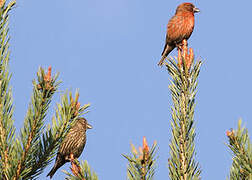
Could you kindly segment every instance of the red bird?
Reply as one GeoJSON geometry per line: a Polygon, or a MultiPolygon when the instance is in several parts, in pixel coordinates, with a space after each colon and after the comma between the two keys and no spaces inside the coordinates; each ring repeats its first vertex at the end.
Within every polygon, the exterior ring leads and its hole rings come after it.
{"type": "Polygon", "coordinates": [[[179,47],[184,39],[188,40],[192,33],[194,28],[194,13],[196,13],[200,11],[199,9],[195,7],[192,3],[182,3],[177,7],[175,15],[172,17],[168,23],[167,28],[166,41],[164,49],[162,53],[162,57],[158,65],[161,66],[163,65],[165,59],[168,55],[175,47],[179,47]]]}

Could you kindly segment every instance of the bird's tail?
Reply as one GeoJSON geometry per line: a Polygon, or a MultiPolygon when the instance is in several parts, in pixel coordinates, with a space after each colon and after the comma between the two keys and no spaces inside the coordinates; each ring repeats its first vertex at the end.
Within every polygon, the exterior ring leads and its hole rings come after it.
{"type": "Polygon", "coordinates": [[[162,56],[162,57],[158,64],[158,66],[162,66],[164,62],[164,60],[165,60],[167,56],[163,55],[162,56]]]}
{"type": "Polygon", "coordinates": [[[168,46],[170,45],[166,44],[162,53],[162,57],[158,64],[160,66],[162,66],[165,60],[168,55],[174,48],[173,46],[168,46]]]}
{"type": "Polygon", "coordinates": [[[46,175],[51,177],[49,178],[51,179],[59,167],[60,166],[56,166],[56,163],[53,168],[52,167],[51,171],[46,175]]]}
{"type": "Polygon", "coordinates": [[[47,175],[48,176],[50,176],[50,180],[51,179],[57,170],[65,163],[64,159],[60,158],[62,157],[57,156],[54,166],[51,170],[47,175]]]}

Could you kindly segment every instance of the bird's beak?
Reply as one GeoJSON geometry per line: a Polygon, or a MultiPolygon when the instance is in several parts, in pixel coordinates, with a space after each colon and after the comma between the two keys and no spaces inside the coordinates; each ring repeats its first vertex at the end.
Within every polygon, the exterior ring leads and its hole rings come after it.
{"type": "Polygon", "coordinates": [[[193,9],[194,13],[197,13],[201,11],[198,9],[198,8],[194,7],[193,9]]]}
{"type": "Polygon", "coordinates": [[[87,124],[87,129],[92,129],[93,127],[89,124],[87,124]]]}

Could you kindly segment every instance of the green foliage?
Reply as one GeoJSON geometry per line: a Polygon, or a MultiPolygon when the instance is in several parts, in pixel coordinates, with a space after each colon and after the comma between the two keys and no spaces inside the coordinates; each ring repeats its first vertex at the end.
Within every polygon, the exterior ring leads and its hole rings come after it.
{"type": "MultiPolygon", "coordinates": [[[[58,74],[51,76],[51,67],[45,72],[43,68],[39,68],[37,75],[37,79],[33,81],[33,89],[31,99],[20,135],[16,133],[14,125],[13,112],[13,100],[10,85],[11,74],[9,72],[9,63],[10,57],[9,44],[10,36],[8,35],[9,11],[12,10],[16,2],[15,0],[7,2],[4,0],[0,0],[0,179],[6,180],[13,179],[36,179],[52,161],[56,154],[57,150],[70,128],[77,118],[88,112],[89,103],[81,107],[78,101],[79,93],[75,92],[75,100],[71,92],[65,92],[61,98],[61,102],[56,105],[54,116],[52,118],[52,125],[46,125],[45,122],[52,99],[57,92],[59,87],[58,74]]],[[[170,59],[166,65],[168,72],[172,79],[169,88],[171,92],[173,101],[171,127],[172,125],[172,136],[170,146],[170,158],[168,159],[169,175],[171,180],[196,180],[200,179],[201,171],[198,164],[195,159],[195,144],[194,139],[196,134],[194,122],[195,100],[199,72],[202,62],[193,63],[193,52],[191,48],[187,55],[187,47],[185,47],[183,55],[178,58],[179,64],[177,65],[174,59],[170,59]]],[[[233,161],[229,175],[231,180],[252,180],[252,148],[247,129],[241,127],[241,121],[239,121],[237,130],[227,131],[229,142],[228,146],[233,154],[233,161]]],[[[144,137],[143,146],[138,152],[133,144],[131,148],[132,155],[123,155],[129,162],[127,169],[127,179],[132,180],[153,180],[156,167],[156,143],[154,143],[150,150],[144,137]]],[[[64,171],[67,176],[66,179],[73,180],[98,180],[97,175],[91,169],[87,161],[79,163],[77,159],[72,164],[71,170],[73,175],[68,172],[64,171]]]]}
{"type": "Polygon", "coordinates": [[[150,150],[145,140],[144,141],[143,148],[138,148],[140,149],[139,152],[138,152],[133,144],[131,144],[131,150],[132,156],[124,155],[123,155],[128,161],[129,162],[127,170],[127,178],[130,180],[152,180],[154,176],[156,165],[156,148],[157,146],[155,141],[150,150]]]}
{"type": "Polygon", "coordinates": [[[8,12],[12,9],[16,2],[17,1],[12,1],[7,4],[5,1],[1,1],[0,6],[0,155],[1,159],[0,160],[0,179],[9,179],[9,175],[14,162],[10,160],[13,159],[16,148],[14,145],[15,139],[15,128],[13,125],[14,121],[12,117],[13,115],[13,102],[11,89],[9,86],[11,76],[8,69],[10,52],[9,49],[9,40],[10,38],[8,34],[9,28],[8,26],[9,18],[8,12]]]}
{"type": "Polygon", "coordinates": [[[238,128],[237,130],[227,131],[227,135],[229,139],[229,144],[227,145],[231,150],[233,154],[233,162],[230,171],[230,180],[251,180],[252,178],[252,146],[247,129],[241,127],[241,120],[239,120],[238,124],[238,128]]]}
{"type": "Polygon", "coordinates": [[[16,174],[17,178],[20,174],[23,177],[29,178],[38,174],[34,168],[38,166],[37,162],[40,157],[41,153],[43,153],[43,149],[38,148],[42,144],[40,136],[43,132],[44,126],[44,120],[54,93],[57,91],[59,83],[57,80],[58,75],[57,75],[48,81],[45,80],[46,75],[45,75],[44,71],[41,67],[37,75],[37,83],[34,79],[33,84],[33,92],[30,105],[29,106],[27,114],[24,121],[24,125],[21,131],[21,137],[17,141],[18,150],[16,159],[20,161],[16,162],[17,166],[16,174]],[[21,156],[21,159],[17,158],[21,156]]]}
{"type": "MultiPolygon", "coordinates": [[[[45,127],[44,121],[50,105],[52,97],[57,90],[60,82],[57,79],[58,75],[51,77],[51,70],[49,67],[47,75],[41,67],[40,67],[37,77],[37,81],[33,81],[33,91],[31,100],[21,133],[21,136],[14,140],[14,133],[10,130],[15,128],[13,126],[13,121],[6,121],[4,116],[1,124],[6,124],[6,127],[12,127],[5,135],[2,133],[3,140],[1,142],[3,148],[1,148],[1,164],[4,168],[7,164],[8,169],[3,168],[1,175],[6,179],[33,179],[43,172],[44,168],[51,162],[57,151],[57,149],[74,121],[80,116],[84,114],[89,106],[89,103],[81,107],[78,101],[79,94],[76,91],[75,100],[73,99],[72,94],[67,92],[62,96],[60,104],[57,104],[56,112],[53,120],[52,127],[49,126],[45,127]],[[8,142],[11,135],[12,144],[8,142]]],[[[4,131],[6,129],[0,127],[0,131],[4,131]]],[[[5,103],[0,105],[6,107],[5,103]]],[[[13,115],[9,113],[8,117],[13,115]]]]}
{"type": "MultiPolygon", "coordinates": [[[[87,161],[81,162],[81,164],[78,163],[76,159],[75,163],[77,163],[78,167],[78,172],[75,176],[71,175],[72,174],[66,171],[62,171],[67,175],[66,179],[69,180],[98,180],[98,177],[95,172],[91,171],[91,170],[90,166],[89,166],[87,161]]],[[[71,170],[73,171],[72,168],[71,170]]]]}
{"type": "Polygon", "coordinates": [[[8,69],[10,52],[9,52],[8,19],[8,13],[16,3],[12,1],[7,4],[5,1],[0,1],[0,179],[8,180],[9,179],[33,179],[38,177],[38,175],[42,173],[45,168],[53,159],[57,152],[59,146],[69,129],[76,119],[87,112],[86,110],[89,106],[89,103],[81,107],[78,101],[79,93],[76,92],[74,100],[71,92],[67,92],[62,95],[61,102],[57,105],[56,112],[52,120],[52,128],[50,125],[46,126],[45,121],[53,97],[57,91],[60,83],[58,80],[58,73],[54,76],[51,75],[51,67],[48,68],[48,72],[46,74],[43,68],[40,68],[37,74],[37,79],[33,81],[33,90],[30,102],[23,126],[21,129],[20,136],[17,136],[15,130],[13,117],[13,103],[11,89],[9,86],[11,76],[8,69]]]}
{"type": "Polygon", "coordinates": [[[170,157],[168,160],[169,173],[170,179],[180,179],[187,180],[194,179],[200,179],[200,175],[201,171],[198,164],[195,160],[195,145],[194,141],[195,135],[194,118],[195,100],[197,84],[197,80],[202,62],[200,61],[188,68],[186,64],[186,60],[182,56],[182,65],[177,65],[174,59],[170,59],[166,64],[168,71],[172,79],[169,88],[171,92],[173,102],[171,127],[172,125],[172,137],[170,145],[170,157]]]}

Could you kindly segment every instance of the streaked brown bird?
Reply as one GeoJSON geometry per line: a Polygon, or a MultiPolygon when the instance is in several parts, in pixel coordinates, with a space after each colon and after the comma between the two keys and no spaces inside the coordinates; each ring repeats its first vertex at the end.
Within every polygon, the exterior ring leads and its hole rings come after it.
{"type": "Polygon", "coordinates": [[[49,177],[52,178],[56,171],[67,162],[70,162],[71,160],[71,156],[73,156],[73,158],[78,158],[81,154],[85,146],[86,142],[86,130],[92,128],[92,126],[88,124],[86,119],[84,118],[78,118],[74,124],[70,129],[59,148],[54,166],[48,174],[47,176],[51,176],[49,177]]]}
{"type": "Polygon", "coordinates": [[[199,9],[195,7],[192,3],[182,3],[177,7],[175,15],[169,20],[167,27],[166,41],[163,52],[162,53],[162,57],[158,64],[160,66],[164,65],[163,64],[165,59],[172,50],[176,47],[180,48],[181,44],[184,39],[188,40],[190,37],[193,31],[194,27],[194,13],[196,13],[200,11],[199,9]]]}

